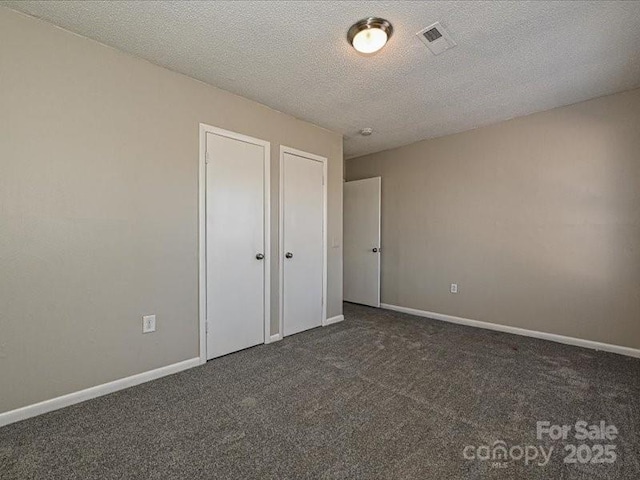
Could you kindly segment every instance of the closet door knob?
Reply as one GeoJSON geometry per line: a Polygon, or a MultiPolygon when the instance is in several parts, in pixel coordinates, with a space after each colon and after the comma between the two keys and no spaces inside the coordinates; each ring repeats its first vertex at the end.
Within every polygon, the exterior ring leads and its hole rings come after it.
{"type": "Polygon", "coordinates": [[[256,254],[256,259],[261,260],[265,259],[264,258],[264,254],[260,253],[256,254]]]}
{"type": "Polygon", "coordinates": [[[286,258],[289,259],[293,257],[293,254],[291,252],[287,252],[285,255],[286,258]]]}

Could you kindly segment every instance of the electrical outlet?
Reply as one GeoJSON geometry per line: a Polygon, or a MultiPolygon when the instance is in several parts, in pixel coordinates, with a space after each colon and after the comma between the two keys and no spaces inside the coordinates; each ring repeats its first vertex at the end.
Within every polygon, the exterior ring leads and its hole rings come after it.
{"type": "Polygon", "coordinates": [[[450,293],[455,294],[459,293],[458,292],[458,284],[454,283],[453,282],[450,286],[450,293]]]}
{"type": "Polygon", "coordinates": [[[147,315],[142,317],[143,323],[143,327],[142,332],[145,333],[150,333],[155,331],[156,329],[156,316],[154,315],[147,315]]]}

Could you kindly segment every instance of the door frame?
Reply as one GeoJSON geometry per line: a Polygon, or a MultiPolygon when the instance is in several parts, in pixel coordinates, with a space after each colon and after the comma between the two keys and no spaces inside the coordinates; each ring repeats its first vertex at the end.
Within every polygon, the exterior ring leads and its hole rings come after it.
{"type": "Polygon", "coordinates": [[[265,257],[264,284],[264,343],[269,343],[271,318],[270,305],[270,299],[271,289],[270,285],[271,265],[271,258],[270,238],[271,230],[270,215],[271,203],[270,162],[271,146],[270,142],[205,124],[199,123],[199,142],[198,205],[199,275],[199,356],[201,365],[207,362],[207,327],[206,323],[207,309],[206,234],[206,166],[207,162],[206,153],[206,140],[209,133],[263,147],[264,154],[263,158],[264,178],[264,213],[263,217],[264,225],[264,253],[265,257]]]}
{"type": "Polygon", "coordinates": [[[296,156],[315,161],[321,162],[323,167],[323,220],[322,249],[323,256],[322,267],[323,278],[322,285],[322,301],[321,326],[327,326],[327,284],[328,262],[327,240],[328,220],[327,208],[328,194],[328,158],[324,157],[280,144],[279,167],[279,259],[279,328],[280,338],[284,338],[284,167],[284,157],[287,153],[296,156]]]}

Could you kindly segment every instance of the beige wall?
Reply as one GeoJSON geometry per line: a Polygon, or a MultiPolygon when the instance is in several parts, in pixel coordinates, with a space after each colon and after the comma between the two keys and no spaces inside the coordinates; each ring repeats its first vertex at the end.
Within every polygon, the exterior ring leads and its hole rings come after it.
{"type": "MultiPolygon", "coordinates": [[[[272,141],[272,332],[277,331],[277,217],[279,144],[329,157],[329,237],[342,241],[342,136],[30,18],[0,7],[0,412],[198,356],[198,163],[200,122],[272,141]],[[141,314],[158,314],[157,333],[141,335],[141,314]]],[[[342,270],[341,247],[329,250],[328,316],[336,316],[342,312],[342,270]]]]}
{"type": "Polygon", "coordinates": [[[489,126],[346,161],[347,180],[382,176],[382,299],[384,303],[630,347],[640,348],[640,90],[634,90],[489,126]],[[449,294],[449,283],[459,283],[459,294],[449,294]]]}

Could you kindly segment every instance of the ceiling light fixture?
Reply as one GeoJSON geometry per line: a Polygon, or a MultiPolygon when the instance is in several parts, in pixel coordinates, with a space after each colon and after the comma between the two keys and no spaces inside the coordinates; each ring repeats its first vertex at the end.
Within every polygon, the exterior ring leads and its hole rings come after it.
{"type": "Polygon", "coordinates": [[[359,52],[366,54],[372,54],[384,47],[390,37],[392,36],[393,30],[391,23],[384,19],[375,17],[369,17],[354,24],[348,31],[347,36],[349,43],[359,52]]]}

